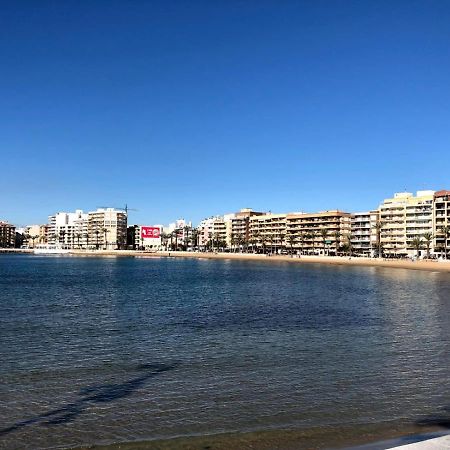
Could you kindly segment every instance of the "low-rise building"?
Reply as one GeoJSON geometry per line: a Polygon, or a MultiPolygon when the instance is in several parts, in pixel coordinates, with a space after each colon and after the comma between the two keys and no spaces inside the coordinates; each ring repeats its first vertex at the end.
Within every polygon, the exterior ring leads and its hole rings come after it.
{"type": "Polygon", "coordinates": [[[128,227],[128,238],[127,242],[128,246],[136,250],[142,250],[159,251],[163,249],[162,241],[163,229],[163,225],[157,224],[159,225],[135,225],[128,227]]]}

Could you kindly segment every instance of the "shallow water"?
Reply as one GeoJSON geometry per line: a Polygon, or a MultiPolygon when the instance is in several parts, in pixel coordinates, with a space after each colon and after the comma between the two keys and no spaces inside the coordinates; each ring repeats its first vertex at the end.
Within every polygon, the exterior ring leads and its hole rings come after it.
{"type": "Polygon", "coordinates": [[[41,257],[26,255],[0,255],[0,448],[56,448],[204,434],[269,430],[371,425],[401,422],[413,424],[424,419],[446,420],[446,408],[450,403],[449,387],[450,309],[450,274],[369,267],[352,267],[218,260],[55,257],[41,257]]]}

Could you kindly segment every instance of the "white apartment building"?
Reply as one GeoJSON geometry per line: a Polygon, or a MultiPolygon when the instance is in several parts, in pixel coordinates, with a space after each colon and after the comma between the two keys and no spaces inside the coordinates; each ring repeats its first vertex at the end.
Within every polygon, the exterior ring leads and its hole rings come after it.
{"type": "MultiPolygon", "coordinates": [[[[418,191],[415,196],[411,193],[406,192],[402,193],[395,193],[393,198],[385,199],[383,203],[379,206],[381,227],[380,234],[380,239],[384,255],[399,256],[413,256],[417,253],[412,244],[413,238],[418,238],[422,239],[425,248],[425,237],[428,233],[433,234],[433,209],[434,191],[430,190],[423,191],[418,191]]],[[[431,247],[431,252],[434,252],[434,243],[431,247]]],[[[419,253],[424,255],[424,249],[419,253]]]]}
{"type": "Polygon", "coordinates": [[[353,252],[362,256],[375,256],[378,251],[378,237],[377,224],[379,221],[379,212],[376,210],[372,211],[353,213],[351,217],[351,241],[353,252]]]}
{"type": "Polygon", "coordinates": [[[64,248],[82,248],[86,246],[87,232],[88,214],[84,214],[82,210],[77,210],[74,212],[68,213],[64,211],[48,217],[48,225],[46,228],[46,241],[51,244],[61,245],[64,248]]]}

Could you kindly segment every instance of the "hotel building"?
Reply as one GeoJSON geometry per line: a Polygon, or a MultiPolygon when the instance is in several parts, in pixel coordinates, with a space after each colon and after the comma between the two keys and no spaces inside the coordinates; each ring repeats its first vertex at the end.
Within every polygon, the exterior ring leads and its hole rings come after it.
{"type": "Polygon", "coordinates": [[[14,248],[15,246],[15,242],[16,230],[15,226],[5,221],[0,221],[0,247],[5,248],[14,248]]]}

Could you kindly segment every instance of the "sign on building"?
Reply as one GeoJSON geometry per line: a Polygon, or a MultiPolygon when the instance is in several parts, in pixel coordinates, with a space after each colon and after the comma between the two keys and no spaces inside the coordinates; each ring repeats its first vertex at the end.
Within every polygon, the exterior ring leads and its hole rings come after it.
{"type": "Polygon", "coordinates": [[[141,226],[141,238],[156,238],[154,239],[160,238],[160,228],[158,227],[141,226]]]}

